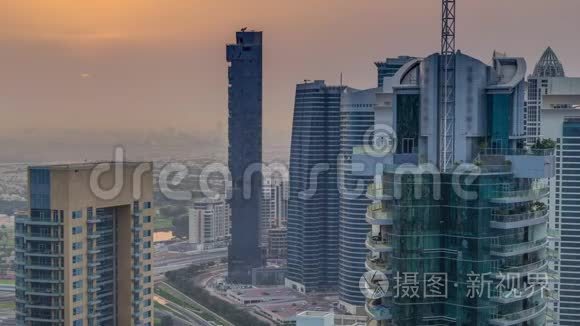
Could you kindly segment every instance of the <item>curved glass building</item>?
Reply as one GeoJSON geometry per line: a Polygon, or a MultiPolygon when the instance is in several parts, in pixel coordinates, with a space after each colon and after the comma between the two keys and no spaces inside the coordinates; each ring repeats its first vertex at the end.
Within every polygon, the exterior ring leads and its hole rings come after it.
{"type": "Polygon", "coordinates": [[[372,140],[374,125],[374,110],[376,99],[377,88],[366,90],[356,90],[346,88],[342,95],[341,102],[341,117],[339,175],[340,203],[339,274],[339,295],[342,306],[352,313],[356,313],[356,307],[364,306],[364,298],[360,290],[359,281],[362,275],[366,272],[365,267],[366,250],[364,243],[370,228],[364,219],[370,201],[365,195],[365,189],[372,181],[372,176],[362,176],[353,171],[352,156],[354,147],[362,147],[365,139],[372,140]]]}
{"type": "Polygon", "coordinates": [[[549,178],[554,176],[555,163],[552,149],[525,148],[524,113],[523,97],[526,63],[522,58],[494,57],[492,67],[459,52],[455,56],[456,91],[455,95],[454,168],[440,173],[438,134],[442,120],[439,116],[439,54],[410,62],[398,72],[393,81],[393,123],[397,136],[397,148],[391,154],[378,158],[362,155],[360,160],[381,165],[383,171],[369,187],[367,195],[373,202],[369,207],[384,223],[373,223],[365,244],[370,250],[367,262],[367,269],[385,274],[390,286],[371,280],[366,284],[368,288],[384,287],[380,295],[367,298],[366,309],[370,320],[379,325],[412,326],[417,325],[547,325],[549,318],[549,284],[553,275],[549,268],[552,252],[549,248],[551,234],[547,224],[548,214],[549,178]]]}
{"type": "Polygon", "coordinates": [[[294,111],[290,158],[290,182],[288,212],[288,231],[287,235],[288,247],[288,272],[285,285],[303,292],[336,290],[338,279],[339,194],[337,184],[337,161],[340,143],[340,105],[341,87],[327,85],[321,80],[297,85],[294,111]]]}

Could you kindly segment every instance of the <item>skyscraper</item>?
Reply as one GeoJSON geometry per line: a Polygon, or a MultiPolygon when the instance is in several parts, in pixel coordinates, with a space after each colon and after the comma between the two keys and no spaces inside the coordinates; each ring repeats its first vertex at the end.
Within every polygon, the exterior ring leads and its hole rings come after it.
{"type": "Polygon", "coordinates": [[[229,167],[232,180],[232,194],[230,204],[232,214],[231,219],[231,240],[228,252],[228,277],[232,282],[245,283],[251,283],[251,269],[262,265],[262,256],[260,246],[260,226],[262,179],[261,169],[262,157],[262,32],[246,31],[245,29],[236,33],[236,43],[227,45],[227,60],[229,64],[228,76],[229,84],[228,94],[229,98],[229,167]]]}
{"type": "Polygon", "coordinates": [[[353,171],[352,160],[352,153],[354,148],[369,144],[373,140],[375,116],[375,107],[385,108],[386,103],[381,95],[384,79],[392,77],[404,64],[413,58],[408,56],[400,56],[396,58],[387,58],[385,62],[377,63],[379,87],[365,90],[346,88],[342,94],[341,103],[340,155],[339,164],[340,209],[339,272],[339,297],[342,308],[354,314],[364,306],[364,298],[360,290],[359,283],[360,277],[365,271],[365,261],[367,250],[364,244],[366,236],[370,229],[364,218],[370,201],[360,189],[365,189],[372,181],[372,176],[364,176],[353,171]]]}
{"type": "Polygon", "coordinates": [[[97,180],[108,189],[118,189],[116,196],[108,194],[102,195],[91,186],[91,174],[99,167],[95,164],[54,165],[28,168],[30,209],[28,217],[19,217],[16,221],[15,245],[16,249],[16,281],[17,325],[153,325],[153,319],[153,220],[154,211],[151,203],[153,196],[152,163],[146,163],[112,163],[114,171],[119,164],[122,175],[106,172],[97,180]]]}
{"type": "Polygon", "coordinates": [[[578,278],[580,274],[580,250],[577,245],[580,241],[580,210],[578,206],[580,195],[580,112],[577,106],[580,101],[580,78],[562,77],[533,77],[540,85],[545,84],[537,101],[540,106],[541,123],[538,138],[554,140],[556,147],[556,175],[551,185],[550,225],[555,229],[560,231],[560,239],[556,242],[554,247],[559,253],[560,259],[556,261],[555,268],[559,275],[559,281],[554,285],[560,299],[553,304],[558,316],[559,325],[567,326],[577,325],[580,318],[580,292],[578,286],[578,278]]]}
{"type": "MultiPolygon", "coordinates": [[[[390,291],[368,297],[366,308],[370,318],[382,325],[393,323],[397,325],[545,325],[547,317],[547,300],[542,284],[531,283],[530,273],[548,273],[549,259],[547,215],[548,178],[553,176],[554,158],[550,150],[525,150],[524,111],[524,81],[526,65],[522,58],[494,57],[492,67],[457,51],[453,63],[455,77],[453,151],[455,161],[452,168],[441,172],[439,133],[441,127],[438,70],[442,56],[438,54],[409,62],[393,77],[393,127],[397,137],[395,150],[384,156],[364,154],[352,157],[354,161],[382,169],[366,193],[374,202],[369,208],[373,213],[374,223],[365,243],[370,250],[367,263],[368,269],[382,272],[391,284],[390,291]],[[518,282],[506,283],[505,276],[508,272],[518,282]],[[482,286],[477,293],[469,285],[475,281],[482,286]],[[428,286],[438,278],[440,286],[428,286]]],[[[366,284],[371,290],[381,284],[372,281],[366,284]]]]}
{"type": "Polygon", "coordinates": [[[337,185],[337,161],[340,144],[340,107],[341,87],[326,85],[324,81],[319,80],[297,85],[296,90],[290,157],[290,187],[288,213],[288,272],[285,284],[302,292],[321,291],[337,288],[338,279],[339,195],[337,185]]]}
{"type": "Polygon", "coordinates": [[[551,94],[551,82],[553,78],[560,78],[565,77],[564,67],[550,46],[544,52],[534,69],[533,74],[528,77],[527,99],[526,130],[528,138],[527,141],[529,145],[532,145],[539,139],[541,126],[541,118],[542,96],[551,94]]]}

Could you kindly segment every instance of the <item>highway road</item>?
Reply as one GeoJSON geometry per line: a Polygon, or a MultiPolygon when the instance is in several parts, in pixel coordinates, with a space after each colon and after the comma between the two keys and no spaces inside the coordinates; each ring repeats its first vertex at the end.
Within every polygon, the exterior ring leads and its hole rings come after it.
{"type": "Polygon", "coordinates": [[[154,270],[156,275],[160,275],[166,272],[181,269],[193,264],[201,264],[214,261],[217,262],[227,257],[227,248],[209,251],[197,252],[185,252],[181,253],[171,252],[160,252],[155,254],[154,259],[154,270]]]}

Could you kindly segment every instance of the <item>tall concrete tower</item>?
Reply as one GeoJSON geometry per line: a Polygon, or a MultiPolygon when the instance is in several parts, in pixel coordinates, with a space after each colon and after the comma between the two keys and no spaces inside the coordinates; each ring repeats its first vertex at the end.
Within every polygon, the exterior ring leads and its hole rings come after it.
{"type": "Polygon", "coordinates": [[[262,265],[261,250],[259,246],[262,177],[260,165],[262,161],[262,32],[248,31],[244,29],[236,33],[236,43],[227,45],[227,60],[229,64],[228,76],[229,82],[229,167],[232,179],[231,215],[231,241],[228,253],[228,276],[231,282],[246,283],[251,283],[251,269],[262,265]],[[249,186],[250,192],[243,190],[249,186]]]}

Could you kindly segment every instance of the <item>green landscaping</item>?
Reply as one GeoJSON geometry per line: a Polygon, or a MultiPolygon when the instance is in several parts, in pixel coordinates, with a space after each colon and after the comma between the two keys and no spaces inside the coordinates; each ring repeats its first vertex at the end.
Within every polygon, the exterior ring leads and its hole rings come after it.
{"type": "Polygon", "coordinates": [[[234,325],[239,326],[268,326],[269,324],[261,320],[250,313],[236,306],[217,297],[211,295],[208,291],[203,288],[198,286],[192,282],[193,276],[202,272],[204,269],[193,265],[189,267],[179,270],[166,273],[167,283],[169,284],[200,305],[200,308],[209,310],[211,306],[211,312],[222,317],[234,325]]]}

